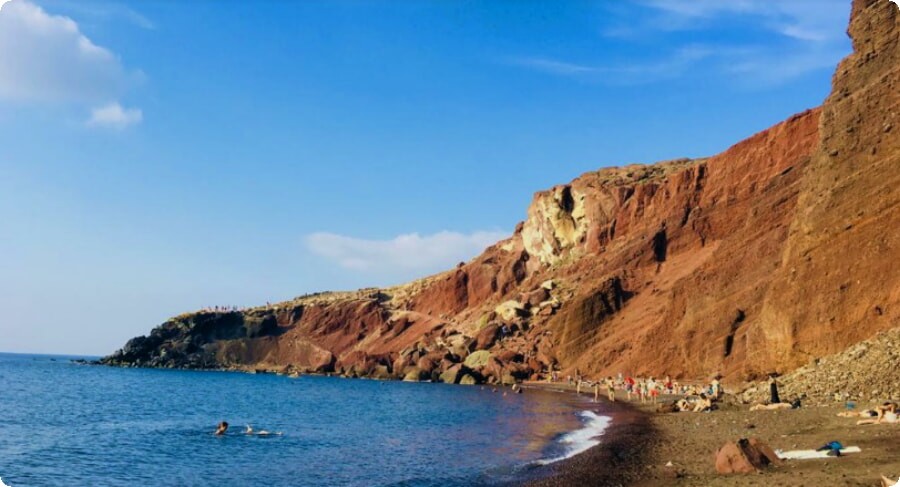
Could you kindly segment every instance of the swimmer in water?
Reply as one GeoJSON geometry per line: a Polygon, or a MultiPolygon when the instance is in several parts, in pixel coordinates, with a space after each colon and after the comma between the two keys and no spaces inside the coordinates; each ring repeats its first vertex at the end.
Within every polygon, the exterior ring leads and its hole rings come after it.
{"type": "Polygon", "coordinates": [[[266,436],[275,435],[282,435],[281,431],[273,433],[266,430],[262,430],[258,431],[253,430],[252,426],[248,424],[244,433],[246,435],[266,436]]]}
{"type": "Polygon", "coordinates": [[[223,421],[218,424],[214,434],[216,436],[221,436],[225,434],[228,429],[229,425],[227,422],[223,421]]]}

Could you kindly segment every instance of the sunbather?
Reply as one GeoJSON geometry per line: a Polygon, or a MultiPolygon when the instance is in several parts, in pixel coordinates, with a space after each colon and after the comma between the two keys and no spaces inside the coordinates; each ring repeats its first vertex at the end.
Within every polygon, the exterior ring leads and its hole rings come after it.
{"type": "Polygon", "coordinates": [[[897,407],[898,409],[897,403],[887,402],[881,406],[877,406],[875,409],[877,415],[875,419],[866,419],[857,421],[857,425],[878,424],[886,423],[887,424],[898,424],[897,407]]]}
{"type": "Polygon", "coordinates": [[[758,404],[751,406],[750,411],[771,410],[792,409],[792,405],[788,403],[773,403],[769,404],[758,404]]]}
{"type": "Polygon", "coordinates": [[[701,394],[699,399],[695,403],[694,407],[693,412],[702,412],[707,411],[712,409],[712,400],[705,394],[701,394]]]}

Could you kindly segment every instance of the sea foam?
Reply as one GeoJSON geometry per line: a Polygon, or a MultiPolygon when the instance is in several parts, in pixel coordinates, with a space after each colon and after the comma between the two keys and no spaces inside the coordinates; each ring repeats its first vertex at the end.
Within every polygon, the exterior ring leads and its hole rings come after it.
{"type": "Polygon", "coordinates": [[[611,422],[611,418],[607,416],[602,416],[590,411],[581,411],[579,415],[583,423],[583,427],[577,430],[567,433],[560,438],[558,443],[564,447],[565,453],[559,456],[539,460],[535,462],[538,465],[546,465],[570,458],[583,452],[601,443],[599,438],[611,422]]]}

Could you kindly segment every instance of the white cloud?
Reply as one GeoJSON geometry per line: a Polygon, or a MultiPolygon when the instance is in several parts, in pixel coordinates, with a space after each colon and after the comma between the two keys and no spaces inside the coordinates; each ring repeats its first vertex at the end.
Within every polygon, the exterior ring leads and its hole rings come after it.
{"type": "Polygon", "coordinates": [[[118,103],[112,103],[98,108],[93,109],[87,124],[91,126],[104,127],[116,129],[123,129],[131,125],[140,123],[143,119],[143,112],[139,109],[131,108],[125,109],[118,103]]]}
{"type": "Polygon", "coordinates": [[[0,100],[24,103],[60,103],[93,106],[119,99],[131,85],[140,79],[141,74],[126,71],[117,56],[109,50],[95,44],[81,32],[77,22],[67,17],[49,14],[40,7],[26,0],[6,0],[0,8],[0,100]]]}
{"type": "Polygon", "coordinates": [[[509,236],[503,233],[483,231],[466,234],[455,232],[443,231],[432,235],[421,236],[417,233],[401,235],[389,240],[374,240],[355,238],[324,232],[315,233],[307,236],[306,243],[309,250],[336,263],[346,269],[370,272],[391,272],[397,270],[431,272],[447,269],[462,261],[472,258],[489,246],[509,236]]]}

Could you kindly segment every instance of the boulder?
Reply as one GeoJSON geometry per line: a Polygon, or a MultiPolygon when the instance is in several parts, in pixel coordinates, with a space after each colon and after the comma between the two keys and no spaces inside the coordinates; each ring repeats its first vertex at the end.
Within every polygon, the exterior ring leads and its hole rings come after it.
{"type": "Polygon", "coordinates": [[[736,442],[728,442],[715,453],[715,463],[716,471],[720,474],[751,473],[759,471],[771,465],[780,465],[782,462],[768,445],[754,438],[755,439],[741,439],[736,442]]]}
{"type": "Polygon", "coordinates": [[[523,293],[519,296],[519,300],[523,303],[524,307],[529,308],[536,308],[540,306],[542,302],[549,300],[551,296],[548,290],[542,287],[527,293],[523,293]]]}
{"type": "Polygon", "coordinates": [[[500,361],[505,363],[510,362],[523,362],[525,356],[513,350],[504,350],[497,353],[496,356],[500,361]]]}
{"type": "Polygon", "coordinates": [[[513,321],[518,318],[527,317],[529,314],[521,302],[510,300],[499,305],[494,309],[495,313],[505,321],[513,321]]]}
{"type": "Polygon", "coordinates": [[[464,367],[460,364],[455,364],[449,368],[440,375],[440,381],[449,384],[458,384],[464,375],[464,367]]]}
{"type": "Polygon", "coordinates": [[[459,383],[461,385],[476,385],[477,381],[473,376],[469,374],[465,374],[460,380],[459,383]]]}
{"type": "Polygon", "coordinates": [[[425,374],[431,375],[429,374],[437,368],[436,362],[432,359],[426,356],[419,359],[416,363],[416,367],[420,369],[425,374]]]}
{"type": "Polygon", "coordinates": [[[408,367],[403,376],[403,381],[410,382],[417,382],[421,380],[429,378],[429,374],[425,372],[417,367],[408,367]]]}
{"type": "Polygon", "coordinates": [[[375,365],[371,370],[369,374],[369,378],[380,380],[387,380],[392,378],[389,368],[385,365],[375,365]]]}
{"type": "Polygon", "coordinates": [[[472,369],[477,369],[483,367],[488,364],[489,360],[492,358],[492,354],[488,351],[484,350],[474,352],[467,356],[464,362],[465,366],[472,369]]]}
{"type": "Polygon", "coordinates": [[[485,350],[491,347],[496,342],[499,337],[501,329],[498,324],[489,324],[482,329],[477,335],[475,339],[475,350],[485,350]]]}

